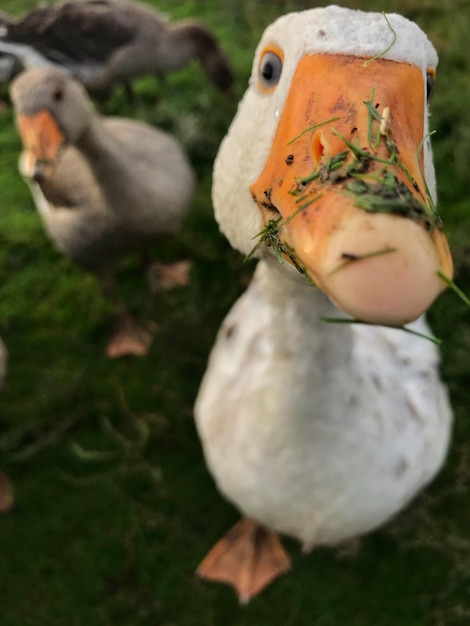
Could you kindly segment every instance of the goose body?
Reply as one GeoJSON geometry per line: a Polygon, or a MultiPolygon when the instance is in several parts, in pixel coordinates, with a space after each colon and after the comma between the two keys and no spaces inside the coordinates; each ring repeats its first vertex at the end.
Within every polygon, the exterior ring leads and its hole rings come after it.
{"type": "MultiPolygon", "coordinates": [[[[269,530],[297,538],[306,550],[319,545],[335,545],[378,527],[403,508],[435,476],[443,462],[449,442],[452,414],[445,388],[438,375],[439,353],[430,341],[381,324],[397,324],[419,318],[408,327],[419,333],[431,334],[421,314],[441,289],[430,273],[431,292],[414,309],[412,283],[403,297],[412,263],[407,263],[395,293],[393,283],[402,266],[398,256],[421,233],[418,229],[394,236],[394,229],[411,227],[407,217],[363,210],[353,196],[342,217],[322,231],[323,224],[339,213],[352,186],[348,172],[357,171],[356,181],[376,181],[378,176],[391,176],[392,157],[386,161],[388,141],[372,175],[373,158],[358,154],[368,165],[349,163],[347,170],[327,168],[346,158],[346,145],[369,151],[368,135],[361,135],[361,111],[374,85],[374,110],[380,111],[391,99],[388,73],[416,67],[420,90],[415,98],[409,93],[396,94],[392,128],[383,136],[397,140],[402,124],[400,98],[404,100],[412,122],[419,125],[424,148],[422,173],[434,196],[434,174],[426,127],[425,105],[414,121],[410,109],[425,98],[426,73],[435,69],[437,58],[434,49],[417,26],[399,16],[367,13],[332,6],[284,16],[267,28],[256,51],[250,85],[215,162],[213,189],[214,212],[222,230],[234,247],[247,254],[263,232],[255,252],[260,258],[253,281],[226,317],[219,332],[195,403],[195,418],[207,463],[221,493],[248,518],[215,546],[197,570],[202,577],[231,583],[245,602],[290,565],[269,530]],[[340,318],[346,316],[332,301],[340,301],[346,314],[362,317],[374,325],[326,323],[323,318],[340,318]],[[358,93],[351,102],[340,76],[345,65],[351,74],[351,83],[358,93]],[[328,99],[328,88],[321,83],[322,63],[327,64],[328,84],[336,90],[334,107],[328,99]],[[329,132],[326,121],[333,117],[343,140],[334,148],[339,131],[329,132]],[[306,64],[317,64],[314,77],[299,74],[306,64]],[[273,555],[270,561],[261,549],[263,535],[273,555]],[[336,291],[338,274],[352,271],[336,291]],[[343,236],[340,252],[329,242],[343,236]],[[387,50],[392,34],[388,22],[396,34],[396,44],[387,50]],[[373,229],[373,243],[361,248],[373,229]],[[371,64],[385,69],[372,76],[371,64]],[[297,123],[303,105],[309,113],[297,123]],[[385,57],[368,64],[364,61],[377,55],[385,57]],[[344,294],[353,282],[356,286],[348,298],[344,294]],[[313,287],[306,275],[323,289],[313,287]]],[[[434,241],[442,268],[451,273],[447,248],[440,234],[434,241]]],[[[419,151],[413,149],[408,164],[411,169],[419,151]]],[[[415,178],[415,191],[424,180],[415,178]]]]}
{"type": "Polygon", "coordinates": [[[193,188],[193,174],[185,155],[175,140],[167,134],[138,121],[115,118],[100,119],[89,143],[79,147],[71,145],[65,148],[55,166],[37,164],[33,166],[28,152],[23,153],[20,162],[20,169],[29,186],[47,232],[58,249],[81,266],[91,271],[99,272],[118,263],[128,253],[140,251],[153,244],[161,237],[177,233],[190,207],[193,188]]]}
{"type": "Polygon", "coordinates": [[[52,5],[36,9],[15,21],[5,16],[0,21],[3,26],[0,36],[0,51],[17,56],[26,68],[47,65],[59,65],[65,68],[91,92],[106,95],[118,84],[129,84],[137,78],[150,75],[161,76],[184,67],[192,60],[198,60],[209,79],[222,91],[228,90],[233,82],[232,70],[228,61],[215,38],[207,28],[195,20],[182,21],[170,23],[164,17],[143,4],[118,0],[80,0],[52,5]]]}
{"type": "Polygon", "coordinates": [[[76,263],[101,277],[108,275],[125,255],[131,252],[143,252],[160,238],[178,232],[191,204],[194,182],[192,169],[182,149],[176,140],[167,134],[141,122],[116,118],[102,118],[92,108],[82,86],[57,68],[39,68],[22,73],[12,84],[11,94],[24,147],[20,160],[20,170],[28,183],[47,232],[57,248],[76,263]]]}

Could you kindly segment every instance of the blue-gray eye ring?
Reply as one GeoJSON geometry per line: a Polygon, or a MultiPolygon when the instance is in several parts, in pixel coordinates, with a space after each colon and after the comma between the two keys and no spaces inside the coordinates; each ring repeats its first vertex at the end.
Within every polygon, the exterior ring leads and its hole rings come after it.
{"type": "Polygon", "coordinates": [[[260,59],[258,75],[259,81],[259,85],[262,91],[269,92],[273,90],[277,85],[281,76],[283,64],[283,56],[281,51],[270,47],[264,50],[260,59]]]}

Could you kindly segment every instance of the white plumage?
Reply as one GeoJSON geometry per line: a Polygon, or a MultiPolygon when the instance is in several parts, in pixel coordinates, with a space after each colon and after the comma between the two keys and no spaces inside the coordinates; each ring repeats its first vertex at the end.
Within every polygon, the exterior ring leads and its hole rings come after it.
{"type": "MultiPolygon", "coordinates": [[[[358,325],[327,324],[320,317],[339,317],[339,312],[322,293],[288,276],[272,261],[261,261],[252,283],[225,319],[212,352],[196,405],[196,418],[208,464],[221,492],[245,514],[278,531],[296,537],[305,545],[334,544],[367,532],[385,522],[433,478],[445,458],[452,416],[447,395],[438,375],[438,354],[434,343],[396,329],[358,325]]],[[[410,326],[420,332],[431,333],[423,319],[410,326]]]]}

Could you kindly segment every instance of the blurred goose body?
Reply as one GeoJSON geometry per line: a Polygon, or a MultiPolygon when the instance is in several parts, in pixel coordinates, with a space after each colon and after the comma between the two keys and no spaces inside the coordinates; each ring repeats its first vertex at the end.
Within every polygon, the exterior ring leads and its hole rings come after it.
{"type": "Polygon", "coordinates": [[[233,81],[233,75],[229,62],[212,33],[198,21],[188,20],[171,23],[146,5],[122,0],[79,0],[74,2],[60,3],[36,9],[15,21],[6,15],[0,16],[0,52],[15,54],[26,68],[47,65],[59,65],[68,69],[76,79],[83,83],[90,92],[106,95],[118,84],[129,84],[137,78],[148,75],[161,76],[184,67],[193,60],[198,60],[208,78],[220,91],[228,91],[233,81]]]}
{"type": "MultiPolygon", "coordinates": [[[[20,170],[28,183],[47,232],[58,249],[83,268],[96,274],[109,287],[116,264],[129,252],[142,252],[161,238],[177,233],[191,205],[194,182],[192,169],[180,145],[169,135],[141,122],[117,118],[103,118],[93,110],[82,86],[58,68],[40,68],[22,73],[12,84],[11,95],[24,148],[20,161],[20,170]]],[[[127,337],[131,350],[140,353],[146,346],[135,337],[135,341],[127,337]]],[[[119,344],[113,346],[111,356],[121,356],[119,344]]]]}
{"type": "Polygon", "coordinates": [[[240,510],[245,518],[214,547],[197,569],[202,578],[230,583],[245,602],[291,564],[275,533],[284,533],[298,539],[306,550],[319,545],[335,545],[376,529],[404,507],[435,476],[445,457],[453,418],[446,391],[439,377],[439,353],[432,342],[391,327],[407,323],[417,333],[431,334],[421,315],[445,286],[436,273],[453,274],[450,255],[433,202],[435,183],[427,126],[427,90],[437,63],[437,53],[419,28],[401,16],[359,12],[332,6],[283,16],[267,28],[256,51],[250,84],[214,164],[213,201],[217,221],[232,245],[246,255],[253,252],[261,258],[250,286],[226,316],[212,351],[195,406],[195,417],[207,463],[221,493],[240,510]],[[327,324],[323,318],[345,318],[345,313],[371,324],[327,324]]]}

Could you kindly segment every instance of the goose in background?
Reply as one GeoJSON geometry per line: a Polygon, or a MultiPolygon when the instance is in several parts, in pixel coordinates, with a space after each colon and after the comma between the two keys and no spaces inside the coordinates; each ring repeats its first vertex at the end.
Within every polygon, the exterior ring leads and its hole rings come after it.
{"type": "Polygon", "coordinates": [[[95,112],[82,85],[60,68],[37,68],[21,73],[11,85],[10,93],[23,146],[19,169],[28,183],[47,233],[59,250],[77,264],[97,276],[105,293],[114,300],[118,327],[107,348],[108,357],[117,357],[127,354],[144,355],[152,341],[152,329],[133,320],[117,297],[114,276],[115,265],[126,255],[133,252],[142,253],[163,238],[177,233],[191,205],[194,185],[193,171],[180,145],[173,137],[142,122],[118,118],[105,118],[95,112]]]}
{"type": "Polygon", "coordinates": [[[105,99],[117,85],[124,85],[128,90],[135,79],[145,76],[161,77],[186,66],[193,60],[197,60],[208,78],[220,91],[229,93],[233,82],[233,74],[229,61],[213,34],[201,23],[195,20],[181,20],[173,23],[146,5],[122,0],[79,0],[37,8],[15,21],[4,13],[0,15],[0,51],[17,57],[18,61],[26,68],[49,65],[62,65],[93,94],[105,99]]]}
{"type": "Polygon", "coordinates": [[[221,493],[240,510],[244,518],[212,549],[197,569],[200,577],[231,584],[245,603],[291,564],[277,533],[297,538],[306,552],[317,546],[333,546],[358,537],[386,523],[435,477],[446,456],[453,417],[445,386],[439,376],[439,353],[433,342],[395,327],[405,324],[412,333],[431,334],[422,315],[446,285],[439,272],[451,278],[453,263],[435,206],[435,180],[427,120],[427,106],[437,63],[437,52],[417,25],[398,15],[365,12],[332,6],[284,15],[266,29],[256,50],[250,84],[216,158],[213,179],[213,204],[219,226],[234,248],[260,258],[251,284],[229,312],[220,329],[195,403],[195,419],[207,463],[221,493]],[[368,323],[326,323],[331,318],[344,322],[346,315],[368,323]]]}

